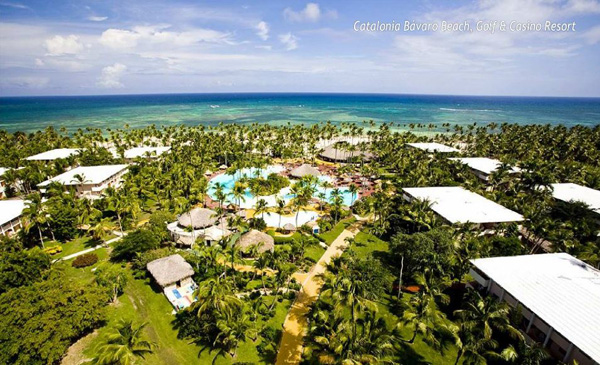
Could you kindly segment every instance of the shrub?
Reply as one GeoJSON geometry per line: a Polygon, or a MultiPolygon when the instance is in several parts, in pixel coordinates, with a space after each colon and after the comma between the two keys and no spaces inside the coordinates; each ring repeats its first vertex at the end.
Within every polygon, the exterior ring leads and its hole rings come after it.
{"type": "Polygon", "coordinates": [[[261,231],[265,230],[267,226],[265,221],[261,218],[252,218],[251,220],[250,218],[249,224],[250,228],[255,229],[261,231]]]}
{"type": "Polygon", "coordinates": [[[135,274],[141,273],[143,278],[147,273],[146,268],[147,263],[170,255],[176,252],[173,247],[164,247],[166,248],[161,248],[147,251],[142,253],[138,253],[132,261],[132,269],[137,272],[135,274]]]}
{"type": "Polygon", "coordinates": [[[159,239],[151,230],[139,229],[129,234],[115,244],[114,248],[111,254],[111,259],[122,260],[130,260],[135,257],[136,253],[142,253],[159,247],[160,243],[159,239]]]}
{"type": "Polygon", "coordinates": [[[81,268],[93,265],[94,264],[98,261],[98,256],[94,253],[88,253],[77,257],[73,260],[72,265],[73,267],[77,268],[81,268]]]}

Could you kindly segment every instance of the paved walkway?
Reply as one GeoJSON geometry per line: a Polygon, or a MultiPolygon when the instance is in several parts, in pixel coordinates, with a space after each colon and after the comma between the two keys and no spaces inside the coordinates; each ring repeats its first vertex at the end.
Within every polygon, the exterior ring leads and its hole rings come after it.
{"type": "Polygon", "coordinates": [[[113,233],[117,235],[117,237],[116,237],[104,242],[105,243],[83,250],[63,257],[58,259],[53,260],[52,263],[54,263],[60,261],[66,261],[82,255],[96,250],[102,248],[119,240],[122,238],[121,233],[119,232],[114,231],[113,233]]]}
{"type": "Polygon", "coordinates": [[[307,275],[302,282],[302,287],[288,314],[283,325],[283,334],[276,361],[276,364],[298,364],[301,360],[303,349],[303,338],[308,324],[306,316],[309,312],[310,306],[317,298],[323,283],[318,277],[326,271],[326,267],[333,257],[342,254],[347,245],[346,238],[355,236],[355,233],[345,229],[332,243],[317,263],[307,275]]]}

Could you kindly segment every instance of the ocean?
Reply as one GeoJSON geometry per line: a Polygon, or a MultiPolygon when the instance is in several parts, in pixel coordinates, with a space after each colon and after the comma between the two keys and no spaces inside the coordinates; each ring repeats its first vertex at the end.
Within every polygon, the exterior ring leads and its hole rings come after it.
{"type": "Polygon", "coordinates": [[[161,125],[215,125],[219,123],[265,123],[273,125],[300,123],[308,125],[328,121],[333,123],[373,121],[377,123],[388,122],[397,123],[396,128],[403,129],[410,123],[435,124],[434,131],[443,131],[442,123],[465,125],[476,123],[481,126],[489,123],[546,124],[573,126],[577,124],[594,126],[600,123],[600,98],[502,97],[368,94],[268,93],[232,93],[228,94],[186,94],[140,95],[39,97],[0,97],[0,128],[12,132],[18,131],[31,132],[52,126],[57,129],[64,127],[71,132],[88,127],[99,128],[121,128],[126,124],[133,128],[143,127],[152,124],[161,125]]]}

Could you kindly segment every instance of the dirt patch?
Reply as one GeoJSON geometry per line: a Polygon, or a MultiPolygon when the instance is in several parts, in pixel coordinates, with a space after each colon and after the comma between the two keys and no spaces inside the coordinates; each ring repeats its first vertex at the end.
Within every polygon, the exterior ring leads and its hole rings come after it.
{"type": "Polygon", "coordinates": [[[88,346],[93,339],[98,336],[98,332],[97,330],[84,337],[79,340],[69,347],[65,356],[61,361],[61,365],[78,365],[89,361],[92,359],[86,357],[83,352],[88,346]]]}

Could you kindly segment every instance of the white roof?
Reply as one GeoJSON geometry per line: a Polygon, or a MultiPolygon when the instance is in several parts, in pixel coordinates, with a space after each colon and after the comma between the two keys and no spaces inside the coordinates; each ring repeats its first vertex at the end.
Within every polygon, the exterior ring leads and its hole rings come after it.
{"type": "Polygon", "coordinates": [[[493,223],[523,221],[523,216],[477,194],[460,187],[423,187],[421,188],[404,188],[403,190],[412,197],[421,200],[428,200],[431,204],[431,208],[437,213],[452,223],[493,223]]]}
{"type": "Polygon", "coordinates": [[[71,156],[79,154],[80,150],[71,148],[58,148],[60,149],[55,149],[31,156],[26,158],[26,160],[45,161],[49,161],[51,160],[67,158],[71,156]]]}
{"type": "Polygon", "coordinates": [[[459,152],[459,150],[455,148],[438,143],[407,143],[407,145],[423,150],[430,152],[440,152],[444,153],[455,152],[459,152]]]}
{"type": "Polygon", "coordinates": [[[577,201],[582,202],[588,205],[590,209],[600,214],[600,191],[576,184],[572,183],[558,183],[552,184],[553,190],[553,198],[567,202],[572,202],[577,201]]]}
{"type": "Polygon", "coordinates": [[[159,156],[163,153],[169,151],[172,147],[137,147],[126,150],[124,153],[124,158],[131,159],[139,157],[145,157],[147,152],[148,153],[153,156],[159,156]]]}
{"type": "Polygon", "coordinates": [[[0,177],[7,171],[11,169],[9,168],[0,167],[0,177]]]}
{"type": "Polygon", "coordinates": [[[546,254],[489,258],[470,260],[474,265],[544,321],[594,360],[600,363],[600,272],[567,253],[550,253],[546,254]]]}
{"type": "MultiPolygon", "coordinates": [[[[495,171],[501,166],[502,162],[498,160],[485,157],[469,157],[467,158],[450,158],[450,160],[455,160],[467,165],[471,168],[475,170],[479,171],[487,175],[489,175],[495,171]]],[[[515,173],[520,171],[520,169],[516,167],[512,167],[510,172],[515,173]]]]}
{"type": "Polygon", "coordinates": [[[19,199],[20,200],[0,200],[0,226],[20,216],[22,212],[25,207],[24,201],[19,199]]]}
{"type": "Polygon", "coordinates": [[[120,172],[129,166],[125,164],[120,164],[118,165],[106,165],[82,167],[77,167],[53,178],[38,184],[38,186],[42,187],[54,182],[58,182],[64,185],[78,185],[77,179],[74,176],[78,174],[84,177],[84,184],[99,184],[120,172]]]}

